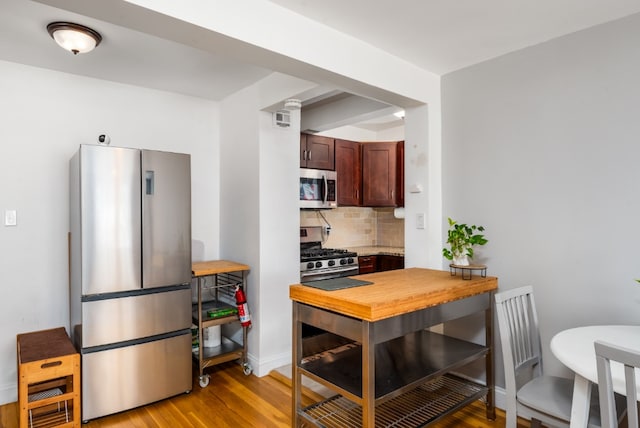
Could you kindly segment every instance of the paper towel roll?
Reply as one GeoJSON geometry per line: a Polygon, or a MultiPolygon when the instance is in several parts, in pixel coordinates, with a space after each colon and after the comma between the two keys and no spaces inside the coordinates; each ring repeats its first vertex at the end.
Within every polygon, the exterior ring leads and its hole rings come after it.
{"type": "Polygon", "coordinates": [[[204,347],[215,347],[220,346],[221,342],[221,326],[213,326],[211,327],[207,327],[203,329],[204,331],[203,335],[204,337],[204,347]]]}
{"type": "Polygon", "coordinates": [[[398,219],[403,219],[405,218],[405,214],[404,207],[394,208],[394,217],[398,219]]]}

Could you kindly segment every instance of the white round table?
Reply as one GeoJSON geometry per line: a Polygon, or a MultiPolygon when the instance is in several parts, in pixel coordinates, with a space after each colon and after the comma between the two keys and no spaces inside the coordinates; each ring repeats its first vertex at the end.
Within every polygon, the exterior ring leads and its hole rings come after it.
{"type": "MultiPolygon", "coordinates": [[[[598,382],[594,342],[598,340],[625,347],[640,352],[640,326],[616,325],[608,325],[606,326],[590,326],[574,328],[560,332],[553,337],[550,344],[551,351],[560,361],[575,373],[571,420],[570,427],[587,427],[589,405],[591,394],[591,385],[598,382]]],[[[612,362],[611,367],[614,390],[625,396],[625,385],[623,368],[621,364],[612,362]]],[[[638,400],[640,400],[640,375],[636,372],[638,391],[638,400]]]]}

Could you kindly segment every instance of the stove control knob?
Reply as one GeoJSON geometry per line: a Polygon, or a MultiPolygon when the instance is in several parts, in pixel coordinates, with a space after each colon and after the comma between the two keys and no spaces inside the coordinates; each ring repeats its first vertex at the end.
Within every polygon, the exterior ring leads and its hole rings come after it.
{"type": "Polygon", "coordinates": [[[349,257],[347,261],[348,264],[352,264],[354,263],[354,259],[350,257],[349,257]]]}
{"type": "Polygon", "coordinates": [[[328,266],[334,266],[335,264],[335,260],[329,260],[328,262],[328,266]]]}
{"type": "Polygon", "coordinates": [[[312,262],[308,262],[307,265],[307,269],[312,269],[314,267],[314,263],[312,262]]]}
{"type": "Polygon", "coordinates": [[[343,265],[347,264],[347,259],[341,259],[340,262],[341,265],[343,265]]]}
{"type": "Polygon", "coordinates": [[[315,267],[318,268],[322,267],[322,263],[321,261],[317,261],[315,264],[315,267]]]}

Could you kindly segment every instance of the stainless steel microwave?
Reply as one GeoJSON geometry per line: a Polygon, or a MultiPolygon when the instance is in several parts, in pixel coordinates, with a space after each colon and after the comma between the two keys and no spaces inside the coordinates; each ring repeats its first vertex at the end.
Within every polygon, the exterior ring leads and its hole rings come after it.
{"type": "Polygon", "coordinates": [[[321,170],[301,168],[300,173],[299,187],[300,191],[300,208],[311,209],[320,209],[337,208],[337,176],[335,171],[321,170]]]}

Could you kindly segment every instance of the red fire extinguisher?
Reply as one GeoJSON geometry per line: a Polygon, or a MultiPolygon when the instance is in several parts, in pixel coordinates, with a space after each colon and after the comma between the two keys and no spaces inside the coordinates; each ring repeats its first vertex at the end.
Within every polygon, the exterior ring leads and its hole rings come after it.
{"type": "Polygon", "coordinates": [[[236,285],[235,292],[236,303],[238,310],[238,315],[242,326],[247,327],[251,326],[251,318],[245,294],[240,286],[241,285],[236,285]]]}

